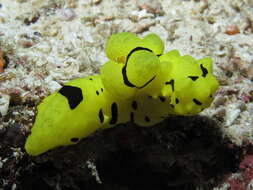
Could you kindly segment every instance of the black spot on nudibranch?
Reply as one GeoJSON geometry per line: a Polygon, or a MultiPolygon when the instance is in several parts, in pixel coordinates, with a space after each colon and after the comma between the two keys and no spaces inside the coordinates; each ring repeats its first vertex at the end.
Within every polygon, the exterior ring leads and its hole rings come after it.
{"type": "Polygon", "coordinates": [[[103,92],[103,88],[101,88],[101,92],[103,92]]]}
{"type": "Polygon", "coordinates": [[[134,113],[132,111],[130,114],[130,120],[133,124],[134,122],[134,113]]]}
{"type": "Polygon", "coordinates": [[[166,85],[171,85],[172,87],[172,91],[174,91],[174,79],[172,79],[168,82],[165,82],[166,85]]]}
{"type": "Polygon", "coordinates": [[[174,108],[176,107],[172,104],[169,105],[173,108],[174,108]]]}
{"type": "Polygon", "coordinates": [[[150,122],[150,118],[147,116],[145,116],[145,120],[146,122],[150,122]]]}
{"type": "Polygon", "coordinates": [[[132,108],[135,110],[137,110],[138,106],[136,101],[133,101],[132,104],[132,108]]]}
{"type": "Polygon", "coordinates": [[[179,102],[179,99],[177,97],[175,100],[176,104],[180,103],[179,102]]]}
{"type": "Polygon", "coordinates": [[[80,104],[83,99],[83,96],[81,88],[73,86],[71,86],[65,85],[67,86],[63,86],[58,92],[67,98],[69,106],[70,106],[70,109],[74,109],[75,108],[80,104]]]}
{"type": "Polygon", "coordinates": [[[188,76],[188,78],[189,78],[193,81],[195,81],[200,77],[196,76],[188,76]]]}
{"type": "Polygon", "coordinates": [[[159,97],[159,98],[161,102],[165,102],[166,99],[164,98],[166,97],[160,96],[159,97]]]}
{"type": "Polygon", "coordinates": [[[202,103],[196,99],[194,97],[193,102],[197,105],[202,105],[202,103]]]}
{"type": "Polygon", "coordinates": [[[102,123],[104,122],[104,115],[102,109],[100,109],[99,112],[98,117],[99,115],[100,123],[102,123]]]}
{"type": "Polygon", "coordinates": [[[79,138],[71,138],[71,142],[75,143],[79,141],[79,138]]]}
{"type": "Polygon", "coordinates": [[[208,74],[208,70],[201,64],[200,66],[202,71],[202,76],[204,77],[208,74]]]}
{"type": "Polygon", "coordinates": [[[118,109],[117,104],[115,101],[111,106],[111,113],[112,117],[109,123],[110,124],[112,125],[117,123],[118,115],[118,109]]]}
{"type": "Polygon", "coordinates": [[[94,80],[91,78],[89,78],[89,80],[94,80]]]}
{"type": "Polygon", "coordinates": [[[99,95],[99,93],[96,89],[96,94],[99,95]]]}

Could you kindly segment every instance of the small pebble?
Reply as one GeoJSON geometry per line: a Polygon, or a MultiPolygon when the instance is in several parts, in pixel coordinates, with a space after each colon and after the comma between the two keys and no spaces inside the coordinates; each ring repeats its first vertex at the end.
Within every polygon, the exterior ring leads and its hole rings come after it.
{"type": "Polygon", "coordinates": [[[9,106],[10,100],[10,96],[5,94],[0,94],[0,113],[3,117],[4,116],[7,114],[9,106]]]}
{"type": "Polygon", "coordinates": [[[224,108],[221,108],[217,109],[213,116],[217,118],[218,120],[223,121],[225,116],[226,116],[226,109],[224,108]]]}
{"type": "Polygon", "coordinates": [[[0,49],[0,73],[4,71],[5,62],[4,58],[4,54],[0,49]]]}
{"type": "Polygon", "coordinates": [[[227,119],[226,124],[228,126],[232,125],[237,118],[238,118],[241,112],[241,110],[239,109],[231,109],[227,115],[227,119]]]}
{"type": "Polygon", "coordinates": [[[36,30],[33,34],[38,37],[41,37],[41,33],[37,31],[36,30]]]}
{"type": "Polygon", "coordinates": [[[247,108],[246,104],[243,102],[241,100],[238,104],[237,109],[238,107],[241,111],[245,111],[247,108]]]}
{"type": "Polygon", "coordinates": [[[21,105],[22,103],[22,98],[19,91],[13,91],[9,93],[10,99],[10,104],[13,105],[21,105]]]}
{"type": "Polygon", "coordinates": [[[18,43],[24,48],[29,48],[33,46],[34,44],[32,41],[28,40],[22,40],[18,43]]]}
{"type": "Polygon", "coordinates": [[[47,77],[46,77],[44,81],[45,81],[46,84],[48,84],[49,90],[51,93],[56,91],[57,90],[58,90],[62,87],[59,83],[55,81],[49,76],[47,77]]]}
{"type": "Polygon", "coordinates": [[[224,105],[227,100],[227,98],[223,96],[220,96],[216,98],[213,103],[214,107],[216,107],[216,108],[222,105],[224,105]]]}
{"type": "Polygon", "coordinates": [[[65,8],[64,10],[63,8],[62,15],[63,20],[68,21],[69,21],[73,20],[76,16],[76,14],[73,9],[69,8],[65,8]]]}
{"type": "Polygon", "coordinates": [[[243,101],[243,102],[248,103],[252,101],[252,99],[251,95],[244,93],[242,93],[241,98],[243,101]]]}
{"type": "Polygon", "coordinates": [[[160,15],[163,15],[164,13],[162,6],[159,1],[152,1],[148,2],[147,0],[147,2],[141,5],[140,4],[140,9],[144,9],[147,10],[148,14],[149,13],[160,15]]]}
{"type": "Polygon", "coordinates": [[[234,25],[228,25],[230,26],[226,26],[225,33],[229,35],[234,35],[240,33],[240,28],[239,30],[238,26],[234,25]]]}
{"type": "Polygon", "coordinates": [[[92,4],[97,5],[101,3],[103,1],[101,0],[93,0],[92,4]]]}

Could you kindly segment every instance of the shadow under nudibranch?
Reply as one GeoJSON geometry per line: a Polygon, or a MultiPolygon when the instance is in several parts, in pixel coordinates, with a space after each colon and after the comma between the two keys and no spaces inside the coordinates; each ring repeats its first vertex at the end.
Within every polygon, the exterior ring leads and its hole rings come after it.
{"type": "Polygon", "coordinates": [[[153,127],[148,128],[144,127],[138,127],[131,123],[120,125],[116,127],[98,132],[92,136],[84,139],[78,144],[74,146],[61,147],[34,158],[29,157],[25,159],[36,164],[21,170],[20,175],[20,181],[25,189],[31,189],[36,188],[42,184],[49,187],[52,181],[59,184],[63,189],[71,184],[71,188],[76,189],[143,189],[196,189],[196,187],[201,186],[205,189],[210,189],[222,181],[224,176],[228,173],[235,172],[237,169],[241,153],[239,148],[229,148],[230,142],[223,138],[217,122],[207,117],[201,116],[195,116],[191,117],[171,117],[153,127]],[[86,161],[94,163],[97,177],[95,177],[86,161]]]}

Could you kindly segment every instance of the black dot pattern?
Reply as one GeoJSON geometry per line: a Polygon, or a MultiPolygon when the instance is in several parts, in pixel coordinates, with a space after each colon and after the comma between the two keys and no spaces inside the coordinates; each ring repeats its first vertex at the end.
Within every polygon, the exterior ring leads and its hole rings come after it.
{"type": "Polygon", "coordinates": [[[71,142],[75,143],[79,141],[79,138],[73,137],[75,138],[71,138],[71,142]]]}
{"type": "Polygon", "coordinates": [[[208,71],[202,64],[200,65],[202,72],[202,76],[205,77],[206,77],[207,73],[208,75],[208,71]]]}
{"type": "Polygon", "coordinates": [[[150,99],[152,99],[154,98],[150,95],[146,96],[150,99]]]}
{"type": "Polygon", "coordinates": [[[82,102],[83,98],[83,96],[81,88],[72,86],[65,85],[67,86],[63,86],[58,92],[67,98],[70,109],[74,109],[82,102]]]}
{"type": "Polygon", "coordinates": [[[130,114],[130,120],[133,124],[135,122],[134,115],[134,113],[132,111],[130,114]]]}
{"type": "Polygon", "coordinates": [[[165,102],[166,99],[164,98],[166,97],[160,96],[159,97],[159,98],[161,102],[165,102]]]}
{"type": "Polygon", "coordinates": [[[118,117],[118,107],[116,102],[114,102],[113,104],[112,102],[111,109],[111,113],[112,117],[109,123],[110,124],[112,125],[117,123],[118,117]]]}
{"type": "Polygon", "coordinates": [[[193,102],[197,105],[202,105],[202,103],[196,99],[194,97],[193,102]]]}
{"type": "Polygon", "coordinates": [[[166,85],[171,85],[172,89],[172,91],[174,91],[174,87],[175,83],[174,79],[172,79],[168,82],[165,82],[166,85]]]}
{"type": "Polygon", "coordinates": [[[103,123],[104,121],[104,115],[102,109],[100,109],[99,112],[98,116],[99,116],[100,123],[103,123]]]}
{"type": "Polygon", "coordinates": [[[196,76],[188,76],[188,78],[189,78],[193,81],[195,81],[200,77],[196,76]]]}
{"type": "Polygon", "coordinates": [[[135,110],[137,110],[138,106],[136,101],[133,101],[132,104],[132,108],[135,110]]]}
{"type": "Polygon", "coordinates": [[[145,120],[146,122],[150,122],[150,118],[147,116],[145,116],[145,120]]]}

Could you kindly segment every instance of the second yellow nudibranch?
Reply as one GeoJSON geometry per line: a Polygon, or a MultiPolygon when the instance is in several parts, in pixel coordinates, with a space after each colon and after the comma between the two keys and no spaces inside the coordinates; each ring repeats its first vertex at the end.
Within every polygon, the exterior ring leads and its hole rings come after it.
{"type": "Polygon", "coordinates": [[[177,50],[164,53],[164,45],[161,39],[155,34],[150,34],[141,39],[134,34],[126,33],[113,34],[109,39],[106,45],[106,55],[110,60],[101,67],[101,74],[73,80],[64,85],[61,89],[44,99],[41,104],[37,107],[38,111],[35,122],[27,139],[25,146],[27,153],[33,156],[38,155],[56,147],[75,144],[97,130],[112,127],[120,123],[132,122],[142,126],[151,126],[161,121],[170,115],[194,115],[209,107],[213,99],[213,96],[219,85],[212,73],[212,60],[208,58],[197,60],[188,55],[181,56],[177,50]]]}

